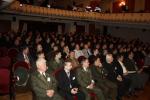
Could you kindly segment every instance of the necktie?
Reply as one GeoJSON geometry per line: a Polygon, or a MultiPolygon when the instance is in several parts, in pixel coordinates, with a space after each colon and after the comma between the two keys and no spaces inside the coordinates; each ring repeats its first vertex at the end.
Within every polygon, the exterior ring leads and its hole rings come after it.
{"type": "Polygon", "coordinates": [[[29,62],[29,59],[27,55],[25,55],[25,60],[29,62]]]}
{"type": "Polygon", "coordinates": [[[42,73],[43,78],[46,80],[46,77],[44,73],[42,73]]]}
{"type": "MultiPolygon", "coordinates": [[[[69,81],[71,81],[70,78],[70,72],[67,72],[67,75],[69,79],[69,81]]],[[[71,82],[70,84],[70,88],[72,88],[71,82]]]]}
{"type": "Polygon", "coordinates": [[[67,72],[68,79],[70,76],[70,72],[67,72]]]}
{"type": "Polygon", "coordinates": [[[88,56],[92,55],[91,54],[89,50],[87,50],[88,56]]]}

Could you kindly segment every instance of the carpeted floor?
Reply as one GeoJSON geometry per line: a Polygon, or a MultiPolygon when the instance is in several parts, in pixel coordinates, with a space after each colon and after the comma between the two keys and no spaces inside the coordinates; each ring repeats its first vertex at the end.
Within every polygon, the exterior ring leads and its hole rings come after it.
{"type": "MultiPolygon", "coordinates": [[[[138,97],[135,97],[133,96],[129,98],[127,97],[123,97],[123,100],[150,100],[150,82],[145,86],[144,91],[142,91],[138,92],[138,97]]],[[[16,100],[32,100],[32,93],[30,92],[26,92],[28,93],[17,93],[16,98],[16,100]]],[[[0,96],[0,100],[9,100],[9,96],[0,96]]]]}
{"type": "Polygon", "coordinates": [[[123,100],[150,100],[150,82],[145,86],[144,91],[141,91],[137,93],[139,95],[137,97],[133,97],[129,98],[128,97],[124,97],[123,100]]]}

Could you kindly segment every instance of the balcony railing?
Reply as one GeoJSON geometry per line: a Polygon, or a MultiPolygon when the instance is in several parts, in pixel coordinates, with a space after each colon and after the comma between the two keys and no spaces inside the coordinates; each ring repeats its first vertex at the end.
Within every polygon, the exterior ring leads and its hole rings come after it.
{"type": "Polygon", "coordinates": [[[8,8],[9,11],[20,12],[18,13],[28,14],[32,14],[46,16],[51,16],[67,18],[76,19],[84,20],[95,21],[113,21],[130,22],[139,22],[150,23],[150,13],[104,13],[88,12],[84,12],[72,11],[56,9],[43,7],[36,6],[24,4],[21,7],[20,4],[18,1],[15,1],[15,2],[11,4],[8,8]]]}

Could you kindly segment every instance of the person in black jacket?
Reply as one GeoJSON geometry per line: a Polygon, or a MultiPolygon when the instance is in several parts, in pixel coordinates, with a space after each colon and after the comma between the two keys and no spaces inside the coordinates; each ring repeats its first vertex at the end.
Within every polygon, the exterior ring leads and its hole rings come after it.
{"type": "Polygon", "coordinates": [[[104,68],[99,57],[98,56],[94,56],[93,58],[92,56],[93,61],[91,61],[91,68],[90,66],[93,77],[94,80],[96,85],[97,86],[101,88],[105,96],[106,100],[108,99],[115,100],[116,100],[117,94],[117,85],[106,78],[107,76],[107,72],[104,68]]]}
{"type": "Polygon", "coordinates": [[[123,61],[124,57],[123,54],[118,54],[117,56],[117,60],[115,61],[116,71],[115,70],[116,74],[117,74],[121,76],[123,80],[122,81],[123,85],[120,86],[122,86],[122,90],[120,91],[122,91],[122,95],[129,93],[131,88],[131,84],[134,80],[131,79],[128,75],[128,71],[124,65],[123,61]]]}
{"type": "Polygon", "coordinates": [[[128,54],[128,59],[127,57],[124,61],[124,64],[127,70],[128,70],[128,74],[129,78],[131,78],[133,80],[132,83],[132,88],[131,88],[134,93],[136,89],[140,89],[144,88],[145,85],[148,80],[149,77],[148,74],[147,75],[144,71],[143,73],[143,67],[142,69],[138,69],[138,68],[133,58],[134,56],[133,52],[131,50],[128,54]]]}
{"type": "Polygon", "coordinates": [[[103,63],[104,68],[108,71],[108,75],[107,76],[108,80],[109,80],[117,84],[118,88],[118,93],[117,100],[121,100],[122,96],[124,96],[126,92],[126,82],[125,82],[123,77],[117,72],[117,68],[114,62],[113,55],[108,53],[106,56],[106,62],[103,63]]]}
{"type": "Polygon", "coordinates": [[[64,64],[64,68],[59,72],[57,76],[58,84],[60,90],[60,94],[67,100],[73,100],[73,97],[74,95],[77,96],[78,100],[85,100],[85,97],[83,93],[79,88],[79,85],[78,85],[74,71],[70,70],[72,69],[72,65],[71,60],[67,59],[64,64]]]}

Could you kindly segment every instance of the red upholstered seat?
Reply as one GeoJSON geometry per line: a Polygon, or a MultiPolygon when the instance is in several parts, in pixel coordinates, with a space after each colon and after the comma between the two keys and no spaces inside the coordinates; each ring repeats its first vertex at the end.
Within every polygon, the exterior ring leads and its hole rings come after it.
{"type": "Polygon", "coordinates": [[[144,59],[141,59],[137,60],[136,64],[137,62],[137,66],[139,69],[143,67],[144,65],[144,59]]]}
{"type": "Polygon", "coordinates": [[[29,73],[29,66],[26,62],[22,61],[20,61],[16,62],[13,66],[13,70],[14,76],[15,81],[14,79],[16,85],[19,86],[26,86],[28,82],[29,76],[30,76],[29,73]]]}
{"type": "Polygon", "coordinates": [[[52,74],[56,79],[58,74],[62,69],[63,71],[63,67],[61,67],[57,69],[53,72],[52,73],[52,74]]]}
{"type": "Polygon", "coordinates": [[[7,55],[7,50],[9,50],[5,47],[0,47],[0,57],[3,57],[7,55]]]}
{"type": "Polygon", "coordinates": [[[16,58],[16,57],[19,52],[20,51],[15,48],[10,48],[7,53],[8,56],[12,59],[16,58]]]}
{"type": "Polygon", "coordinates": [[[2,68],[0,70],[0,94],[9,94],[10,92],[10,71],[8,69],[2,68]]]}
{"type": "Polygon", "coordinates": [[[25,62],[23,61],[20,61],[16,62],[13,66],[13,70],[15,70],[19,67],[23,67],[27,69],[29,69],[29,65],[25,62]]]}
{"type": "Polygon", "coordinates": [[[0,68],[8,68],[8,70],[11,64],[11,59],[7,56],[3,57],[0,57],[0,68]]]}
{"type": "Polygon", "coordinates": [[[96,100],[96,94],[92,92],[90,94],[92,100],[96,100]]]}
{"type": "MultiPolygon", "coordinates": [[[[89,93],[91,97],[91,100],[96,100],[96,96],[95,93],[91,93],[93,92],[89,93]]],[[[78,100],[77,96],[73,95],[75,96],[73,96],[74,100],[78,100]]]]}
{"type": "Polygon", "coordinates": [[[73,98],[74,100],[78,100],[78,97],[77,96],[73,96],[73,98]]]}

